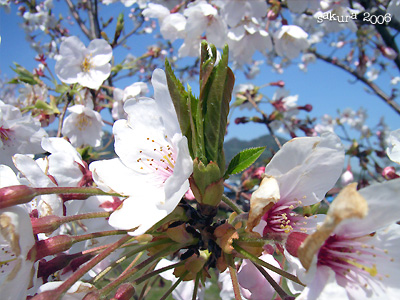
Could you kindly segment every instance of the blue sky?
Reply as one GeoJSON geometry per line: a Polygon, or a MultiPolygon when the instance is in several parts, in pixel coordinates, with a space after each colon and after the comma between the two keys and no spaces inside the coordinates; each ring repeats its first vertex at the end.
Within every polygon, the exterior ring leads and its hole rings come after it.
{"type": "MultiPolygon", "coordinates": [[[[365,91],[365,85],[354,81],[353,77],[335,67],[322,62],[309,65],[307,74],[299,70],[295,63],[282,74],[273,73],[268,66],[262,66],[260,74],[252,81],[246,80],[241,71],[235,71],[236,83],[251,83],[259,85],[279,80],[284,80],[287,88],[293,95],[299,94],[298,105],[312,104],[314,108],[310,115],[314,117],[319,117],[326,113],[336,116],[337,109],[343,109],[350,107],[356,110],[362,106],[367,110],[369,116],[367,125],[372,127],[378,123],[380,118],[384,116],[387,123],[393,130],[400,127],[398,115],[377,97],[365,91]]],[[[18,23],[22,19],[16,16],[16,11],[14,7],[10,14],[6,14],[3,9],[0,9],[0,34],[2,38],[0,49],[0,66],[1,74],[10,78],[14,75],[10,68],[12,62],[16,62],[31,70],[38,64],[34,60],[35,52],[31,50],[23,32],[18,23]]],[[[248,140],[261,135],[267,133],[265,126],[258,124],[249,123],[244,125],[230,125],[227,138],[236,137],[241,139],[248,140]]],[[[130,52],[134,55],[140,55],[153,40],[150,36],[142,36],[130,43],[131,50],[120,49],[114,53],[116,61],[121,61],[124,56],[118,53],[126,53],[130,52]]],[[[115,28],[116,17],[121,10],[125,8],[121,5],[111,5],[103,8],[103,12],[106,12],[108,16],[113,15],[115,19],[110,29],[115,28]]],[[[381,76],[375,83],[382,87],[386,91],[390,91],[390,76],[381,76]]],[[[241,116],[255,116],[255,111],[241,111],[237,109],[231,119],[241,116]]],[[[271,87],[265,87],[261,92],[271,98],[277,88],[271,87]]],[[[136,81],[135,79],[128,79],[117,83],[117,86],[122,88],[136,81]]],[[[61,12],[66,8],[61,4],[55,1],[56,10],[61,12]]],[[[398,75],[398,71],[394,69],[388,71],[393,76],[398,75]]],[[[270,105],[263,105],[266,113],[270,113],[270,105]]],[[[49,60],[50,66],[54,69],[54,63],[49,60]]],[[[196,93],[195,83],[190,83],[196,93]]],[[[82,37],[82,39],[87,46],[88,41],[82,37]]],[[[70,32],[76,32],[73,26],[70,32]]],[[[125,23],[131,22],[126,17],[125,23]]]]}

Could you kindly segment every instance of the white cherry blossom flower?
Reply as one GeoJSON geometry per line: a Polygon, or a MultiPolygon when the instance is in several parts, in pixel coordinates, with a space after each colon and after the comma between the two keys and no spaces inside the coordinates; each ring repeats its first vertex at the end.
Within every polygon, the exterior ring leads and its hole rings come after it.
{"type": "Polygon", "coordinates": [[[131,98],[136,98],[145,95],[149,90],[147,84],[143,82],[136,82],[122,90],[116,87],[113,92],[113,97],[114,101],[112,109],[112,116],[114,120],[122,119],[127,117],[127,116],[123,109],[123,105],[127,100],[131,98]]]}
{"type": "Polygon", "coordinates": [[[109,62],[112,57],[112,48],[105,40],[99,39],[92,40],[87,49],[77,36],[72,36],[67,38],[61,43],[60,50],[60,57],[56,63],[55,70],[56,74],[61,81],[68,84],[78,83],[85,87],[97,90],[100,86],[109,76],[111,72],[111,65],[109,62]]]}
{"type": "Polygon", "coordinates": [[[30,286],[35,273],[34,264],[34,258],[28,258],[28,254],[35,243],[30,218],[26,210],[17,206],[0,210],[0,287],[1,299],[8,300],[25,299],[27,295],[27,291],[30,286]]]}
{"type": "MultiPolygon", "coordinates": [[[[266,176],[263,180],[270,178],[275,178],[277,185],[278,201],[263,215],[260,223],[254,230],[265,236],[271,236],[284,239],[286,234],[294,231],[303,232],[313,229],[317,222],[321,220],[322,216],[316,215],[312,217],[306,218],[294,211],[295,207],[311,205],[321,201],[325,195],[335,184],[342,172],[344,161],[344,148],[336,134],[326,133],[319,137],[310,137],[296,138],[286,143],[277,153],[266,167],[265,172],[266,176]]],[[[258,197],[263,196],[259,192],[258,197]]],[[[263,183],[261,183],[261,192],[263,183]]]]}
{"type": "Polygon", "coordinates": [[[35,120],[29,115],[23,115],[19,109],[11,105],[5,104],[0,100],[0,163],[5,164],[13,168],[14,168],[11,158],[15,153],[28,154],[36,154],[44,152],[40,145],[42,137],[47,136],[47,133],[41,127],[39,121],[35,120]]]}
{"type": "Polygon", "coordinates": [[[114,191],[128,197],[123,203],[110,217],[110,226],[121,229],[130,229],[139,228],[130,234],[139,235],[147,231],[150,227],[173,211],[183,196],[189,188],[188,178],[191,174],[193,168],[186,137],[182,136],[174,107],[168,90],[165,73],[158,69],[153,72],[152,82],[155,93],[155,100],[147,98],[142,98],[138,100],[128,100],[123,107],[128,115],[128,120],[119,120],[115,122],[113,129],[115,137],[115,150],[119,158],[91,163],[90,167],[94,180],[100,188],[106,191],[114,191]]]}
{"type": "Polygon", "coordinates": [[[187,20],[185,30],[187,36],[192,37],[197,36],[201,36],[205,30],[207,40],[212,43],[217,47],[221,47],[225,44],[226,33],[227,27],[225,23],[219,15],[217,9],[212,6],[205,1],[198,1],[188,5],[184,12],[184,16],[186,16],[187,20]]]}
{"type": "Polygon", "coordinates": [[[386,150],[388,156],[392,161],[398,163],[396,164],[400,164],[400,129],[398,129],[396,130],[391,132],[389,136],[389,144],[387,149],[386,150]]]}
{"type": "Polygon", "coordinates": [[[241,26],[238,26],[230,30],[228,34],[228,44],[232,53],[234,59],[236,63],[240,65],[245,64],[251,64],[253,55],[256,50],[264,54],[267,52],[271,51],[273,47],[271,38],[268,32],[262,29],[262,28],[255,18],[253,18],[241,26]]]}
{"type": "Polygon", "coordinates": [[[85,105],[78,104],[68,108],[67,110],[72,114],[66,117],[63,123],[62,134],[70,139],[71,144],[75,147],[80,147],[86,145],[97,147],[101,145],[101,140],[103,133],[102,128],[104,125],[101,115],[97,111],[93,110],[93,102],[90,100],[88,100],[85,105]]]}
{"type": "Polygon", "coordinates": [[[297,258],[288,256],[291,263],[295,263],[300,280],[308,285],[297,299],[305,299],[309,300],[318,299],[398,299],[398,279],[400,275],[399,255],[400,239],[400,226],[395,224],[400,218],[400,210],[398,198],[400,191],[400,178],[389,181],[372,185],[358,191],[363,198],[368,207],[368,213],[362,218],[351,218],[344,220],[337,225],[314,257],[307,272],[297,262],[297,258]]]}
{"type": "Polygon", "coordinates": [[[146,17],[151,18],[157,18],[159,22],[160,27],[160,31],[164,39],[170,40],[172,42],[179,38],[184,38],[185,34],[184,30],[187,22],[185,17],[179,13],[170,13],[169,9],[164,6],[159,4],[149,3],[147,8],[143,10],[142,14],[146,17]]]}
{"type": "Polygon", "coordinates": [[[222,0],[218,0],[214,2],[221,8],[221,13],[225,20],[228,25],[232,27],[236,26],[243,19],[249,19],[254,18],[259,19],[266,16],[268,9],[266,2],[262,0],[232,0],[228,1],[222,0]]]}
{"type": "Polygon", "coordinates": [[[275,32],[274,36],[274,40],[275,50],[279,56],[288,58],[289,59],[293,59],[297,57],[301,52],[309,47],[309,43],[307,39],[308,35],[303,29],[295,25],[283,25],[279,30],[275,32]]]}

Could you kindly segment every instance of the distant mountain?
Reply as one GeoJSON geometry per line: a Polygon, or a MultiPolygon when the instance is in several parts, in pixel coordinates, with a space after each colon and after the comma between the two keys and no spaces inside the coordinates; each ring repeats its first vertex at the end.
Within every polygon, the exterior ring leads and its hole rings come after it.
{"type": "MultiPolygon", "coordinates": [[[[235,138],[230,139],[224,143],[224,147],[226,163],[228,164],[233,157],[239,152],[244,149],[256,147],[266,146],[266,149],[257,161],[257,163],[262,163],[264,164],[266,160],[269,160],[273,153],[276,153],[279,149],[273,137],[269,135],[263,135],[263,136],[253,139],[249,141],[245,141],[235,138]]],[[[287,140],[277,137],[281,144],[284,144],[287,140]]]]}

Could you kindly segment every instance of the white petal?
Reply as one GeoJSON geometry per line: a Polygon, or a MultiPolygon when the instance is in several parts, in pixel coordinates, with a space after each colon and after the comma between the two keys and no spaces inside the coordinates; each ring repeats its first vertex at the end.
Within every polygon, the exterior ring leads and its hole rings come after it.
{"type": "Polygon", "coordinates": [[[381,183],[377,183],[369,186],[358,191],[366,200],[368,204],[368,214],[364,219],[350,220],[344,222],[339,225],[335,231],[336,234],[354,236],[360,236],[374,232],[379,229],[386,227],[400,220],[400,201],[398,201],[398,195],[400,195],[400,179],[395,179],[381,183]]]}
{"type": "Polygon", "coordinates": [[[112,48],[107,41],[106,41],[102,39],[93,39],[88,46],[88,51],[92,54],[91,61],[94,65],[99,66],[105,65],[106,64],[111,60],[112,56],[112,48]]]}
{"type": "Polygon", "coordinates": [[[327,133],[319,137],[313,137],[297,138],[290,141],[283,145],[282,149],[275,155],[266,167],[265,173],[270,176],[274,176],[278,180],[281,193],[281,200],[291,201],[295,199],[302,201],[303,205],[310,205],[322,200],[328,190],[333,187],[340,176],[343,168],[344,160],[344,150],[339,138],[335,134],[327,133]]]}
{"type": "Polygon", "coordinates": [[[390,159],[398,164],[400,164],[400,129],[398,129],[396,130],[391,132],[389,138],[389,145],[386,151],[388,156],[390,159]]]}
{"type": "Polygon", "coordinates": [[[122,195],[133,195],[141,188],[142,182],[138,176],[138,174],[127,167],[123,164],[119,158],[114,158],[114,159],[98,161],[93,162],[89,165],[89,169],[92,173],[93,179],[100,189],[107,192],[116,192],[122,195]]]}

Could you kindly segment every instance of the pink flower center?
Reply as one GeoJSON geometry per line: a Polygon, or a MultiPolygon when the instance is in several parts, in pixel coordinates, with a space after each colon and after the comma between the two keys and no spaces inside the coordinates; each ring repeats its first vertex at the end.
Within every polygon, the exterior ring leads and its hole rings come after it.
{"type": "Polygon", "coordinates": [[[165,134],[165,139],[161,141],[149,138],[147,138],[146,143],[144,149],[139,151],[139,157],[136,162],[139,163],[139,172],[144,173],[151,173],[156,174],[157,179],[159,179],[162,185],[172,174],[175,166],[177,153],[170,145],[170,141],[165,134]]]}
{"type": "Polygon", "coordinates": [[[10,139],[10,135],[11,131],[10,129],[6,129],[1,126],[0,129],[0,138],[3,143],[9,140],[10,139]]]}
{"type": "Polygon", "coordinates": [[[305,218],[294,211],[294,209],[302,204],[301,201],[294,200],[292,201],[279,201],[264,215],[262,219],[267,222],[267,224],[262,232],[264,236],[275,234],[289,233],[295,229],[299,229],[300,222],[305,218]]]}
{"type": "Polygon", "coordinates": [[[375,283],[376,279],[383,280],[383,276],[389,277],[389,275],[380,274],[377,269],[377,264],[374,262],[380,261],[379,265],[382,264],[382,259],[390,261],[395,261],[388,256],[388,251],[378,248],[373,245],[366,243],[372,238],[369,236],[358,238],[349,239],[339,236],[333,235],[327,239],[319,251],[318,256],[318,265],[324,265],[329,267],[340,277],[345,278],[346,282],[356,283],[366,288],[376,285],[375,283]]]}

